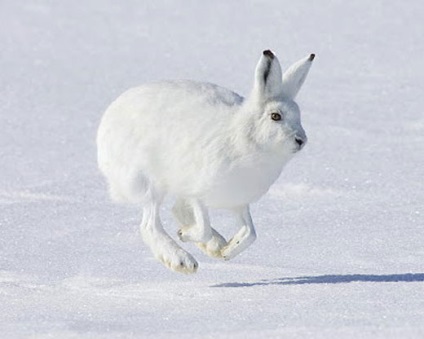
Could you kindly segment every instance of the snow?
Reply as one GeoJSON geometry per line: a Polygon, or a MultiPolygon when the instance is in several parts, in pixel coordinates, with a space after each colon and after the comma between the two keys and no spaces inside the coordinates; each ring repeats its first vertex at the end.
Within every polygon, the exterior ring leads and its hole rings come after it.
{"type": "MultiPolygon", "coordinates": [[[[129,338],[133,337],[178,338],[198,337],[251,338],[285,337],[290,338],[422,338],[424,334],[424,117],[423,2],[418,0],[406,2],[361,1],[347,2],[334,0],[325,2],[237,1],[194,2],[190,1],[121,2],[92,0],[81,5],[71,1],[36,0],[29,2],[3,0],[0,4],[0,298],[0,330],[3,338],[129,338]],[[251,207],[259,238],[249,249],[230,262],[213,261],[190,244],[183,244],[200,262],[198,274],[187,276],[168,271],[154,260],[139,236],[140,207],[111,204],[96,164],[95,134],[101,115],[108,104],[127,88],[153,80],[183,78],[214,82],[247,95],[253,80],[253,71],[262,50],[271,47],[285,66],[312,52],[318,55],[298,99],[309,144],[287,167],[269,193],[251,207]]],[[[227,212],[215,211],[212,215],[213,225],[229,238],[236,230],[227,212]]],[[[169,212],[169,200],[163,210],[165,228],[175,235],[176,228],[169,212]]]]}

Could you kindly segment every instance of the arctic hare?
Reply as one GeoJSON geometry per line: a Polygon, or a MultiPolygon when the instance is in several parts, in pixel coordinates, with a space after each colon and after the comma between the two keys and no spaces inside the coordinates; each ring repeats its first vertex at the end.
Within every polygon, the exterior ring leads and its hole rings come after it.
{"type": "Polygon", "coordinates": [[[172,211],[181,227],[178,233],[180,240],[193,242],[209,256],[229,260],[247,248],[257,238],[248,205],[260,198],[277,179],[288,160],[305,145],[307,139],[301,124],[299,108],[294,99],[305,79],[314,58],[312,54],[294,64],[283,75],[277,57],[267,49],[262,54],[256,68],[253,90],[247,98],[214,84],[189,81],[168,81],[149,84],[128,90],[110,105],[102,118],[97,135],[98,157],[99,168],[107,179],[111,196],[116,200],[140,204],[143,209],[141,228],[142,238],[159,261],[172,270],[184,273],[194,273],[198,267],[196,260],[176,243],[163,229],[159,216],[160,206],[166,193],[177,199],[172,211]],[[223,208],[232,211],[235,215],[240,229],[228,243],[210,224],[207,208],[223,208]]]}

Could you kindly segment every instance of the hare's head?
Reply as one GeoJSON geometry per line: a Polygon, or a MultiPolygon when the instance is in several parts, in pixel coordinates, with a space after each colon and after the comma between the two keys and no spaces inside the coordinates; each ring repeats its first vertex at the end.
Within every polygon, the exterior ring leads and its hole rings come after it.
{"type": "Polygon", "coordinates": [[[277,57],[270,51],[266,49],[261,57],[257,65],[255,73],[255,82],[253,90],[247,102],[248,109],[251,110],[255,118],[257,142],[275,148],[280,149],[294,153],[302,149],[307,140],[305,132],[301,124],[300,112],[299,107],[294,100],[297,94],[304,82],[315,55],[313,54],[295,63],[283,74],[277,57]]]}

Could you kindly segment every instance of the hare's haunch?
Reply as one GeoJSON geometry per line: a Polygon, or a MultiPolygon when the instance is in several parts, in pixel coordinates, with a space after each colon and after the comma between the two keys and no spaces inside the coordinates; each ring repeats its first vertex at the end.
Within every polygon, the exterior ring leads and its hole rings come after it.
{"type": "Polygon", "coordinates": [[[260,198],[280,175],[283,167],[297,151],[303,148],[307,139],[300,120],[300,110],[294,100],[306,77],[315,55],[310,55],[294,64],[283,75],[277,58],[271,51],[265,50],[256,66],[254,87],[247,99],[227,89],[212,84],[189,81],[171,81],[149,84],[128,90],[112,103],[104,114],[97,133],[98,164],[108,183],[111,196],[118,201],[137,203],[143,207],[141,233],[144,241],[150,248],[157,259],[170,269],[184,273],[194,273],[198,266],[195,259],[178,245],[163,229],[159,215],[159,208],[166,194],[172,195],[176,200],[173,212],[180,226],[178,233],[180,240],[195,242],[200,249],[210,256],[218,258],[231,259],[248,247],[257,238],[248,205],[260,198]],[[207,208],[224,208],[234,212],[240,229],[228,243],[210,224],[207,208]]]}

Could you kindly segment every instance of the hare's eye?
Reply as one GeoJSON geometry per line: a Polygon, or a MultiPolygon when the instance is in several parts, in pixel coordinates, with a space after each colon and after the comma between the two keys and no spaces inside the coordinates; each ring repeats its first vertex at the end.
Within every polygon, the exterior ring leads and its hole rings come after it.
{"type": "Polygon", "coordinates": [[[280,121],[281,119],[282,118],[280,113],[272,113],[271,115],[271,119],[275,121],[280,121]]]}

